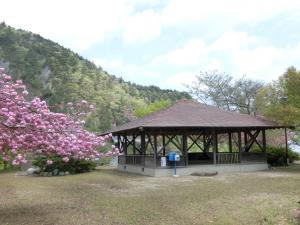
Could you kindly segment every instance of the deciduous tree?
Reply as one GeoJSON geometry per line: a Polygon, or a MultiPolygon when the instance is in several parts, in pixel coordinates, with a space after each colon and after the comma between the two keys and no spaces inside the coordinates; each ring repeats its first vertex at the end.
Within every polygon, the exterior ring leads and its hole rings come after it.
{"type": "MultiPolygon", "coordinates": [[[[61,156],[66,163],[72,157],[82,159],[91,159],[106,155],[101,152],[101,148],[105,146],[105,142],[110,138],[109,134],[103,137],[98,136],[93,133],[86,131],[83,127],[84,122],[83,117],[94,107],[83,100],[76,104],[68,103],[67,108],[68,114],[56,113],[50,111],[45,101],[35,98],[31,101],[25,100],[28,93],[25,86],[21,80],[14,82],[10,76],[4,73],[4,69],[0,69],[0,154],[5,161],[11,161],[15,165],[26,162],[26,154],[31,153],[48,155],[55,154],[61,156]]],[[[112,150],[107,153],[109,155],[118,154],[118,149],[112,145],[112,150]]]]}
{"type": "Polygon", "coordinates": [[[263,82],[248,79],[244,77],[240,79],[235,80],[231,75],[223,73],[216,71],[211,71],[209,72],[200,72],[200,75],[196,76],[196,81],[192,85],[188,86],[189,92],[201,102],[207,104],[211,104],[224,109],[229,110],[233,110],[238,111],[242,113],[253,114],[256,110],[255,105],[257,91],[263,86],[263,82]]]}

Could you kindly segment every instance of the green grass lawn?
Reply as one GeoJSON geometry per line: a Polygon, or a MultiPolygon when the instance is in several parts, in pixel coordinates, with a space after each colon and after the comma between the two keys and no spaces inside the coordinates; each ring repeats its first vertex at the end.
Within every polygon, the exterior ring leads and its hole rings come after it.
{"type": "Polygon", "coordinates": [[[16,172],[0,173],[0,224],[18,225],[23,224],[68,224],[72,225],[87,224],[197,224],[299,224],[300,212],[300,165],[263,172],[222,175],[211,177],[200,177],[156,178],[128,175],[109,169],[100,169],[91,173],[61,177],[34,177],[18,176],[16,172]]]}

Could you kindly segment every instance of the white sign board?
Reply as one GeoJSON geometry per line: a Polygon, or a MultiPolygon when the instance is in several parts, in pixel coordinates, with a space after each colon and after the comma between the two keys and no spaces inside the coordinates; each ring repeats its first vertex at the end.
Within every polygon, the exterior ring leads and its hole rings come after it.
{"type": "Polygon", "coordinates": [[[167,157],[161,157],[161,167],[166,167],[166,160],[167,162],[166,158],[167,157]]]}

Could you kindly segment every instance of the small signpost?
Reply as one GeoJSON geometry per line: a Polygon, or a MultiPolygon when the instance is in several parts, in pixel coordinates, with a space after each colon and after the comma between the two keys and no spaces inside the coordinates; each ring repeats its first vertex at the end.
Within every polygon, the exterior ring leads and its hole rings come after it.
{"type": "Polygon", "coordinates": [[[170,152],[168,155],[168,160],[172,162],[173,162],[174,169],[173,172],[173,176],[175,177],[179,176],[176,174],[176,161],[180,161],[180,155],[175,152],[170,152]]]}

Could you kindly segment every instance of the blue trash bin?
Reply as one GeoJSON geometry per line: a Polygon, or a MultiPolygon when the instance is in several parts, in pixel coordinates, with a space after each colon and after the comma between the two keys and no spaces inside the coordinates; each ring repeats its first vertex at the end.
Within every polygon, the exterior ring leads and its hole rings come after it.
{"type": "Polygon", "coordinates": [[[179,161],[180,157],[179,156],[176,152],[169,152],[168,156],[168,160],[172,162],[173,162],[174,169],[173,176],[176,176],[176,161],[179,161]]]}
{"type": "Polygon", "coordinates": [[[171,161],[175,161],[175,157],[176,153],[174,152],[169,152],[168,155],[168,160],[171,161]]]}

